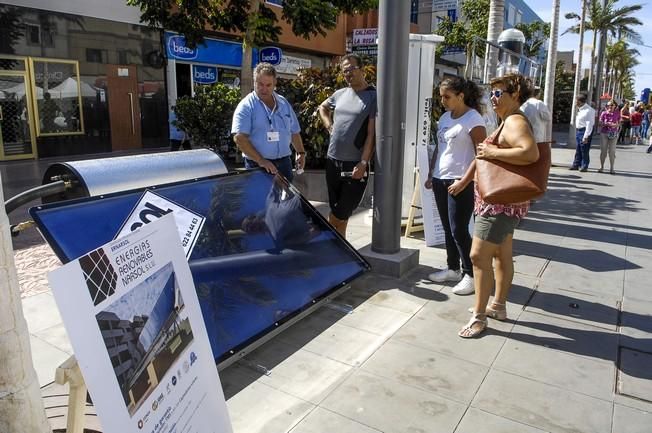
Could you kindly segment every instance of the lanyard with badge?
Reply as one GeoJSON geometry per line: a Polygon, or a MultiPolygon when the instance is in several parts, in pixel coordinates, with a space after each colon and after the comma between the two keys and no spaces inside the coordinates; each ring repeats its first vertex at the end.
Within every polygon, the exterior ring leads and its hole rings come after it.
{"type": "Polygon", "coordinates": [[[278,105],[275,98],[274,99],[275,104],[274,108],[270,111],[265,103],[261,99],[260,101],[264,108],[266,116],[268,120],[270,129],[267,133],[267,142],[278,142],[280,139],[280,135],[279,131],[275,131],[273,125],[273,117],[278,105]]]}

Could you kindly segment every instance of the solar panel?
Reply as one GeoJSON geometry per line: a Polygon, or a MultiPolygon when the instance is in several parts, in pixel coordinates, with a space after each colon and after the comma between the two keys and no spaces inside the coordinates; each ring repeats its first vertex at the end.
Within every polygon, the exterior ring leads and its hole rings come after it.
{"type": "Polygon", "coordinates": [[[141,225],[171,211],[180,226],[183,219],[186,223],[179,236],[183,240],[215,359],[221,363],[307,310],[368,270],[369,265],[325,220],[296,189],[279,176],[271,176],[260,169],[241,173],[233,173],[144,189],[135,190],[33,207],[30,211],[42,234],[63,263],[73,260],[117,237],[119,233],[137,228],[141,225]]]}

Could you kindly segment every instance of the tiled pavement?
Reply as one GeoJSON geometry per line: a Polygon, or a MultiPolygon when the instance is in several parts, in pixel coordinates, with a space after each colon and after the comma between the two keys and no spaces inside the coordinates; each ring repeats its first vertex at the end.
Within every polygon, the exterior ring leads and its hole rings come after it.
{"type": "MultiPolygon", "coordinates": [[[[403,247],[420,249],[420,266],[399,280],[369,273],[336,301],[353,307],[350,315],[329,307],[320,309],[247,356],[247,362],[239,362],[220,372],[234,428],[237,433],[318,433],[336,431],[343,433],[397,432],[496,433],[651,433],[652,429],[652,293],[650,286],[652,251],[652,155],[646,155],[643,146],[623,146],[618,148],[616,175],[570,172],[565,168],[574,151],[561,148],[554,149],[549,194],[537,203],[517,231],[514,255],[516,274],[508,308],[508,322],[490,321],[490,330],[482,338],[469,341],[458,338],[455,333],[467,320],[472,298],[452,295],[449,286],[431,283],[424,277],[435,268],[446,265],[443,248],[425,248],[421,239],[404,239],[403,247]],[[264,375],[250,365],[263,365],[271,374],[264,375]]],[[[52,298],[42,278],[43,268],[57,265],[43,245],[16,252],[35,363],[42,384],[51,381],[54,368],[72,352],[52,298]]],[[[353,245],[360,248],[370,242],[370,227],[364,210],[353,219],[348,236],[353,245]]],[[[594,148],[591,158],[599,160],[594,148]]]]}

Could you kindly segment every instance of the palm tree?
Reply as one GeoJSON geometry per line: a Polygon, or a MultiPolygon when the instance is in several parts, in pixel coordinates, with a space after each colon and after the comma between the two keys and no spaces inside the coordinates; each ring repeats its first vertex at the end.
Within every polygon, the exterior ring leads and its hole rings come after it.
{"type": "Polygon", "coordinates": [[[620,78],[617,84],[617,87],[619,98],[623,100],[631,100],[635,98],[634,83],[635,85],[635,79],[630,70],[620,77],[620,78]]]}
{"type": "MultiPolygon", "coordinates": [[[[548,50],[546,68],[546,73],[544,97],[544,102],[552,113],[553,108],[554,98],[555,76],[557,61],[557,51],[559,18],[560,0],[553,0],[552,7],[552,19],[550,33],[550,40],[548,50]]],[[[548,128],[552,128],[551,124],[548,128]]]]}
{"type": "Polygon", "coordinates": [[[611,91],[615,98],[620,98],[624,96],[632,97],[633,89],[630,83],[633,78],[633,67],[640,63],[635,58],[641,54],[637,50],[630,48],[627,43],[621,40],[607,47],[606,52],[608,74],[610,77],[611,91]]]}
{"type": "Polygon", "coordinates": [[[572,137],[574,137],[575,131],[576,100],[580,89],[582,57],[583,53],[583,45],[585,28],[587,0],[582,0],[581,5],[581,16],[579,26],[579,45],[577,66],[575,72],[575,77],[573,95],[573,99],[571,111],[571,130],[572,134],[570,137],[570,142],[572,142],[572,137]]]}
{"type": "MultiPolygon", "coordinates": [[[[487,36],[487,40],[495,44],[498,40],[498,38],[503,29],[504,23],[504,0],[491,0],[490,3],[488,29],[487,36]]],[[[495,75],[498,59],[498,52],[496,48],[490,46],[488,60],[485,64],[484,78],[486,83],[495,75]]]]}
{"type": "Polygon", "coordinates": [[[626,81],[627,75],[632,76],[632,68],[639,63],[635,58],[640,55],[639,51],[633,48],[629,48],[629,45],[624,41],[620,40],[606,47],[606,70],[605,74],[608,79],[604,88],[604,92],[610,93],[615,96],[618,85],[624,77],[626,81]]]}
{"type": "Polygon", "coordinates": [[[537,58],[548,41],[550,36],[550,23],[546,23],[541,21],[534,21],[529,23],[520,23],[515,25],[515,28],[523,32],[526,40],[523,49],[523,54],[529,58],[537,58]]]}
{"type": "MultiPolygon", "coordinates": [[[[619,0],[604,0],[604,4],[600,4],[599,0],[590,0],[588,18],[585,23],[585,29],[593,31],[593,48],[591,54],[591,65],[589,77],[589,90],[588,95],[589,103],[592,97],[594,82],[593,72],[596,64],[595,49],[598,40],[597,37],[599,32],[603,36],[601,40],[605,40],[607,35],[620,38],[622,37],[637,41],[641,41],[641,35],[633,27],[644,24],[633,15],[642,9],[642,5],[630,5],[617,8],[615,5],[619,0]]],[[[581,17],[575,12],[565,14],[566,19],[576,19],[579,23],[567,29],[564,33],[579,33],[581,17]]],[[[598,59],[599,68],[601,68],[602,59],[598,59]]],[[[601,75],[602,68],[597,73],[601,75]]]]}

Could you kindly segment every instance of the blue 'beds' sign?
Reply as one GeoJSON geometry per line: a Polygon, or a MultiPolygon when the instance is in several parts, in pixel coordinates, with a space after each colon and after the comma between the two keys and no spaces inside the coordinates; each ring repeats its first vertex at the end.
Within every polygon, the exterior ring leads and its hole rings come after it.
{"type": "Polygon", "coordinates": [[[239,174],[230,174],[156,187],[149,190],[137,190],[35,207],[29,210],[45,238],[63,263],[71,261],[104,244],[130,228],[136,229],[143,224],[169,212],[175,214],[201,305],[214,356],[219,364],[362,274],[369,269],[368,263],[326,223],[323,217],[292,187],[282,178],[269,175],[260,169],[239,174]]]}

